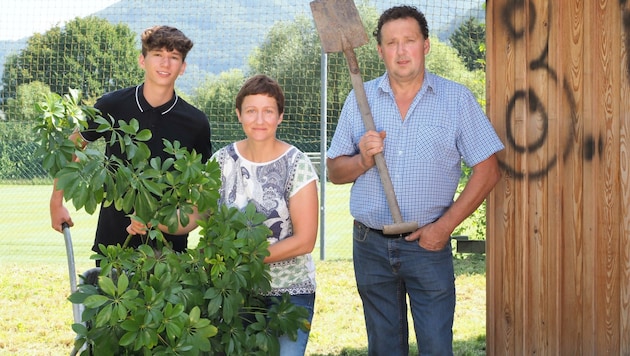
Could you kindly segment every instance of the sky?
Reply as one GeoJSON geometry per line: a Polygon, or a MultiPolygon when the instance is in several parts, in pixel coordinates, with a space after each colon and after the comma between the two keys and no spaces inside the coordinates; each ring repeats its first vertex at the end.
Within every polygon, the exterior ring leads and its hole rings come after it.
{"type": "Polygon", "coordinates": [[[75,18],[85,16],[100,10],[119,1],[120,0],[3,0],[0,12],[0,40],[16,40],[28,37],[37,32],[42,33],[54,26],[75,18]]]}

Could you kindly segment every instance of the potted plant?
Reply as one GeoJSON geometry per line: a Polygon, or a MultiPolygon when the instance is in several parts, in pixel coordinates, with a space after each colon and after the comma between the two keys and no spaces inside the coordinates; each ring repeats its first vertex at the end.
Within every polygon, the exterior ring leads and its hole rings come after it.
{"type": "Polygon", "coordinates": [[[35,128],[39,148],[36,154],[42,158],[43,167],[57,180],[57,187],[64,190],[64,199],[73,203],[74,207],[93,214],[99,203],[111,204],[150,226],[166,225],[173,232],[180,222],[185,225],[194,206],[211,214],[201,222],[199,244],[183,253],[175,253],[164,239],[159,229],[151,228],[147,236],[160,242],[158,250],[144,244],[135,250],[126,246],[100,246],[100,252],[92,257],[100,261],[101,268],[96,282],[83,284],[68,298],[72,303],[83,304],[82,323],[71,326],[77,334],[75,349],[96,354],[194,355],[205,354],[233,355],[254,354],[266,355],[279,353],[277,337],[285,333],[295,338],[298,329],[310,327],[304,318],[306,310],[291,304],[286,297],[270,308],[266,308],[259,295],[271,288],[268,267],[262,261],[268,254],[267,237],[271,231],[263,224],[265,218],[251,205],[242,211],[217,204],[220,174],[216,161],[201,162],[201,157],[180,147],[178,142],[165,142],[165,150],[172,157],[164,161],[153,157],[144,142],[151,137],[151,131],[138,129],[138,123],[132,120],[129,124],[102,117],[94,107],[81,104],[79,91],[72,90],[63,97],[53,93],[38,105],[41,120],[35,128]],[[100,123],[99,129],[113,132],[108,145],[119,145],[129,158],[125,161],[104,155],[101,150],[90,149],[80,150],[67,138],[74,129],[86,128],[88,117],[100,123]]]}

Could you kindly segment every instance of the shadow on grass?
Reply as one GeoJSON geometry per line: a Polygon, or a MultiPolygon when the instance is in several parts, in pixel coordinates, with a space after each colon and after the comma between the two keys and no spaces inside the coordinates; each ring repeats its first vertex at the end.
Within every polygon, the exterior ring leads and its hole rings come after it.
{"type": "Polygon", "coordinates": [[[486,254],[464,253],[454,253],[453,256],[454,270],[456,275],[471,275],[476,274],[485,275],[486,271],[486,263],[485,265],[486,258],[486,254]]]}
{"type": "MultiPolygon", "coordinates": [[[[453,354],[456,356],[481,356],[486,355],[486,343],[485,336],[479,336],[475,338],[467,340],[458,340],[453,343],[453,354]]],[[[339,353],[319,354],[311,354],[311,356],[367,356],[367,348],[344,348],[339,353]]],[[[416,344],[410,344],[410,350],[409,355],[418,355],[418,349],[416,344]]]]}

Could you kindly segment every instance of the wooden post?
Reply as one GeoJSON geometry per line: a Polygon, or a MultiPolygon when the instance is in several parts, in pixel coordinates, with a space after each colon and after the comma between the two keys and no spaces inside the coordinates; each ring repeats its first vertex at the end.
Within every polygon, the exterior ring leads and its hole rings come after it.
{"type": "Polygon", "coordinates": [[[489,355],[519,354],[564,355],[630,355],[630,57],[627,52],[630,44],[630,0],[581,1],[577,0],[497,0],[487,4],[487,113],[507,147],[499,156],[504,176],[488,199],[487,278],[487,350],[489,355]]]}

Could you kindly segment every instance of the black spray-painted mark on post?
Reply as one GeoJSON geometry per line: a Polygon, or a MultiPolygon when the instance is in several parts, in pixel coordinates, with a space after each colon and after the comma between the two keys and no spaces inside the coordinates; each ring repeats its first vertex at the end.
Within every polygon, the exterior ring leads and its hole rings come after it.
{"type": "MultiPolygon", "coordinates": [[[[537,11],[533,1],[528,2],[527,13],[525,0],[516,0],[506,5],[502,10],[502,21],[511,37],[516,41],[522,40],[526,34],[530,36],[547,36],[543,46],[540,50],[540,54],[528,64],[528,70],[533,74],[543,75],[547,77],[550,89],[555,86],[556,90],[562,90],[562,97],[569,110],[566,117],[558,118],[560,120],[566,136],[563,143],[561,156],[563,160],[567,160],[574,147],[574,137],[577,120],[577,105],[569,82],[565,79],[559,80],[557,72],[548,64],[549,47],[552,13],[549,3],[548,16],[544,21],[548,25],[540,27],[547,29],[541,34],[537,33],[537,11]],[[527,28],[518,27],[513,20],[519,16],[524,17],[529,15],[527,28]]],[[[535,87],[530,86],[529,88],[515,90],[510,99],[505,114],[507,144],[518,154],[532,154],[547,147],[549,135],[549,116],[546,103],[538,94],[535,87]],[[537,137],[530,142],[520,144],[514,134],[514,119],[516,106],[519,101],[523,101],[530,117],[539,117],[541,121],[541,129],[537,137]]],[[[546,161],[537,168],[530,171],[524,170],[518,170],[507,162],[500,160],[500,166],[512,176],[517,179],[540,179],[546,176],[552,168],[556,166],[559,158],[557,153],[550,153],[546,161]]],[[[595,155],[602,152],[601,141],[596,146],[595,139],[591,136],[586,136],[584,143],[584,159],[592,160],[595,155]]],[[[624,2],[629,0],[619,0],[624,2]]]]}
{"type": "Polygon", "coordinates": [[[502,9],[502,20],[504,25],[509,32],[512,38],[516,39],[520,39],[524,36],[526,32],[533,32],[536,21],[536,10],[535,6],[532,1],[529,4],[529,25],[525,28],[517,27],[512,21],[515,15],[520,12],[524,11],[525,4],[525,0],[516,0],[502,9]]]}

